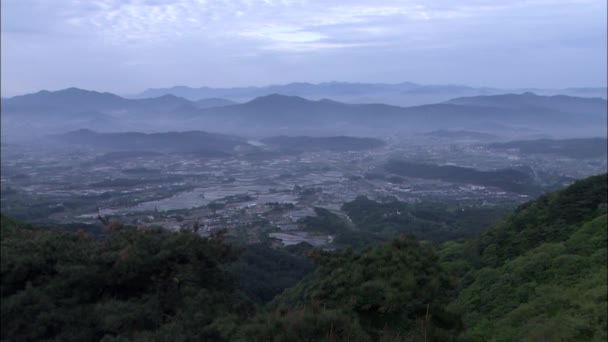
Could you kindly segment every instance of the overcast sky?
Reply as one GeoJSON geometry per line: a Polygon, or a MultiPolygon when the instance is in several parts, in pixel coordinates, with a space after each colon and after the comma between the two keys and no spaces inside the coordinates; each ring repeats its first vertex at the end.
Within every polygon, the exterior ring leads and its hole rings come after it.
{"type": "Polygon", "coordinates": [[[606,86],[607,35],[606,0],[415,0],[389,1],[367,0],[15,0],[1,0],[1,65],[2,97],[45,89],[54,90],[72,86],[122,94],[137,93],[147,88],[179,85],[221,87],[302,82],[346,81],[395,83],[405,81],[429,84],[461,84],[498,87],[541,87],[606,86]]]}

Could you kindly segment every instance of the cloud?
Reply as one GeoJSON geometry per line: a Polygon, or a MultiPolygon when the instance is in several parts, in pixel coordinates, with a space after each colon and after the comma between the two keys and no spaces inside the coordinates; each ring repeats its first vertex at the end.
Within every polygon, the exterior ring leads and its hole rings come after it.
{"type": "MultiPolygon", "coordinates": [[[[64,85],[80,85],[103,87],[109,90],[140,87],[159,86],[158,82],[197,83],[245,84],[318,79],[363,78],[362,81],[410,80],[423,83],[443,77],[446,83],[488,83],[496,86],[511,85],[514,71],[502,70],[501,65],[510,64],[508,52],[525,50],[530,59],[522,62],[527,75],[549,75],[561,73],[574,84],[606,82],[598,74],[605,70],[606,42],[606,2],[602,0],[516,0],[505,2],[473,0],[218,0],[2,0],[2,46],[2,83],[12,92],[64,85]],[[481,69],[480,63],[486,63],[483,69],[494,70],[494,81],[474,69],[481,69]],[[428,66],[431,60],[441,75],[432,70],[415,71],[412,66],[428,66]],[[138,79],[115,82],[125,72],[138,79]],[[495,56],[485,61],[479,60],[482,55],[495,56]],[[465,79],[462,70],[467,70],[470,79],[465,79]],[[562,70],[557,67],[560,63],[568,66],[562,70]],[[297,71],[292,68],[297,61],[299,67],[297,71]],[[536,62],[551,59],[551,63],[536,62]]],[[[521,81],[549,84],[551,80],[524,76],[521,81]]]]}

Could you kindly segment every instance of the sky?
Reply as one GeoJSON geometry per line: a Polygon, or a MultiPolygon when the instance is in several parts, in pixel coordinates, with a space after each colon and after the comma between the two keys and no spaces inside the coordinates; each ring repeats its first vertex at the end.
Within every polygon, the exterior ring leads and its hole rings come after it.
{"type": "Polygon", "coordinates": [[[177,85],[223,87],[330,81],[396,83],[408,81],[425,84],[459,84],[505,88],[553,88],[607,86],[607,0],[395,0],[391,1],[373,0],[1,0],[1,92],[3,97],[33,92],[43,89],[54,90],[72,87],[126,94],[138,93],[147,88],[171,87],[177,85]]]}

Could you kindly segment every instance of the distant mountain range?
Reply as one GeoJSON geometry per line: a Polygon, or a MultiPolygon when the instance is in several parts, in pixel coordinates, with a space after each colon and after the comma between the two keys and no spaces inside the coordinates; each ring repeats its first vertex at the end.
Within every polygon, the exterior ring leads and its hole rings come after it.
{"type": "Polygon", "coordinates": [[[8,113],[17,112],[21,114],[26,114],[31,113],[36,114],[42,111],[68,113],[79,113],[89,111],[94,111],[103,112],[109,114],[119,114],[131,111],[146,111],[163,112],[176,109],[183,106],[193,106],[198,107],[197,104],[183,98],[172,95],[164,95],[157,97],[142,99],[127,99],[111,93],[103,93],[75,88],[70,88],[52,92],[44,90],[36,93],[12,97],[2,101],[2,110],[8,113]]]}
{"type": "Polygon", "coordinates": [[[541,95],[565,95],[581,97],[596,97],[607,98],[608,91],[606,87],[588,88],[546,89],[523,88],[519,89],[503,89],[484,87],[473,87],[462,85],[424,85],[408,82],[394,84],[370,83],[327,82],[318,84],[304,83],[293,83],[282,85],[273,85],[261,87],[249,87],[217,88],[205,87],[195,88],[184,86],[179,86],[168,88],[153,88],[132,96],[134,98],[149,98],[170,94],[192,100],[218,97],[241,102],[245,102],[258,97],[277,93],[292,96],[298,96],[313,100],[328,98],[347,103],[381,103],[399,106],[411,106],[436,103],[459,97],[531,92],[541,95]]]}
{"type": "Polygon", "coordinates": [[[257,98],[242,104],[200,110],[193,113],[187,118],[194,126],[199,125],[204,127],[214,125],[221,131],[237,130],[265,135],[278,133],[286,135],[303,134],[315,134],[381,135],[389,133],[396,134],[415,131],[456,130],[483,131],[487,133],[505,134],[505,128],[518,129],[532,129],[552,134],[592,134],[599,135],[606,125],[606,100],[593,98],[580,98],[564,96],[540,96],[531,94],[509,95],[517,105],[505,106],[503,97],[485,96],[466,98],[466,103],[459,103],[457,99],[452,102],[410,107],[400,107],[381,104],[347,104],[326,99],[312,101],[299,97],[274,94],[257,98]],[[564,101],[568,105],[561,106],[564,101]]]}
{"type": "Polygon", "coordinates": [[[606,109],[606,100],[601,98],[591,98],[581,101],[581,97],[575,97],[563,95],[543,96],[539,96],[531,92],[527,92],[522,94],[506,94],[486,96],[467,97],[457,98],[444,102],[450,104],[499,108],[516,109],[538,108],[554,110],[564,112],[593,113],[600,112],[606,109]]]}
{"type": "Polygon", "coordinates": [[[476,131],[498,135],[519,135],[535,132],[552,135],[579,136],[604,136],[606,132],[606,99],[566,96],[543,96],[530,93],[466,97],[456,98],[440,103],[419,106],[403,107],[380,104],[348,104],[331,99],[311,100],[296,96],[274,94],[258,97],[242,104],[219,98],[211,98],[194,102],[172,95],[141,99],[128,99],[112,94],[71,88],[55,92],[43,91],[2,100],[2,134],[27,136],[66,132],[79,129],[90,129],[103,132],[123,132],[127,131],[150,132],[183,131],[200,130],[261,137],[284,135],[333,136],[338,135],[373,136],[442,130],[476,131]]]}

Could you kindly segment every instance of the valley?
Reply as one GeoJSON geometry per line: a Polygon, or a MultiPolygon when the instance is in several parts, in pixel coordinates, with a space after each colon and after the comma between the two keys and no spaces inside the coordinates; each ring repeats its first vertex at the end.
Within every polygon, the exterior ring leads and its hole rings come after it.
{"type": "Polygon", "coordinates": [[[161,342],[554,342],[608,341],[608,117],[606,1],[538,0],[493,1],[389,0],[372,1],[268,0],[224,1],[192,0],[3,0],[1,6],[0,183],[0,342],[42,341],[161,342]]]}
{"type": "MultiPolygon", "coordinates": [[[[410,138],[389,137],[382,143],[361,140],[341,138],[342,145],[314,144],[315,138],[306,138],[310,143],[302,144],[303,138],[291,148],[282,137],[280,147],[265,144],[277,139],[255,140],[231,137],[227,146],[223,142],[205,146],[221,146],[223,153],[214,153],[208,147],[202,155],[197,147],[189,143],[174,146],[172,151],[143,144],[115,149],[103,142],[106,136],[116,141],[115,135],[96,135],[99,144],[78,144],[73,140],[67,149],[63,137],[74,137],[72,132],[60,138],[36,145],[18,144],[2,145],[2,212],[32,222],[73,226],[79,224],[98,229],[97,215],[136,225],[157,226],[176,231],[198,227],[203,236],[225,227],[233,237],[245,243],[254,243],[271,236],[283,245],[305,242],[328,248],[334,246],[332,234],[303,231],[302,219],[316,216],[315,208],[325,208],[348,221],[343,205],[361,196],[380,202],[398,201],[408,203],[453,203],[461,207],[482,208],[511,207],[529,200],[544,192],[559,188],[577,179],[598,173],[606,169],[606,157],[582,159],[547,154],[532,154],[511,149],[494,149],[492,144],[463,138],[417,135],[410,138]],[[473,173],[473,179],[451,178],[432,173],[428,167],[450,170],[449,175],[473,173]],[[396,165],[425,170],[426,175],[403,173],[396,165]],[[495,179],[486,184],[478,181],[486,173],[495,179]],[[239,144],[256,147],[242,149],[239,144]]],[[[89,142],[96,141],[88,136],[97,132],[81,132],[89,142]]]]}

